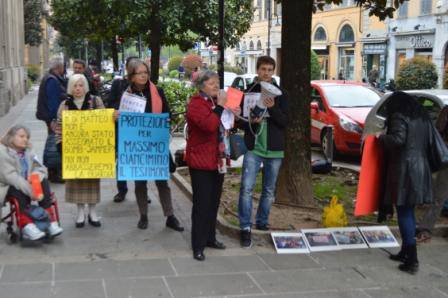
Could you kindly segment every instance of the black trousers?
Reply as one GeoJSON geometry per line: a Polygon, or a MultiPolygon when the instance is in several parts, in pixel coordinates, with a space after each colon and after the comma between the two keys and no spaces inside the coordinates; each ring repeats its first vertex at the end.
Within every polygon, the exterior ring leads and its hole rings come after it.
{"type": "MultiPolygon", "coordinates": [[[[27,195],[21,191],[12,186],[10,186],[7,193],[7,196],[12,196],[16,198],[18,202],[20,209],[21,210],[25,210],[29,205],[31,201],[31,198],[27,195]]],[[[41,184],[42,184],[42,188],[44,195],[44,197],[39,203],[40,206],[45,209],[49,208],[52,205],[50,189],[49,184],[47,179],[44,179],[41,184]]]]}
{"type": "Polygon", "coordinates": [[[207,242],[212,242],[216,240],[216,220],[221,197],[224,178],[224,175],[216,171],[201,170],[189,168],[193,193],[192,224],[192,233],[191,238],[193,251],[202,251],[205,247],[207,242]]]}

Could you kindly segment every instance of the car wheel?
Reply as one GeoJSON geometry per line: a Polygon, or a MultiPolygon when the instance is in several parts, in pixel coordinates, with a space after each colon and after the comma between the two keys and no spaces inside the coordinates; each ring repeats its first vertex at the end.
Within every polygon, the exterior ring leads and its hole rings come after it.
{"type": "MultiPolygon", "coordinates": [[[[325,156],[326,154],[326,152],[328,152],[330,144],[328,144],[328,136],[331,132],[331,130],[330,129],[326,129],[322,132],[321,137],[321,149],[325,156]]],[[[333,159],[333,158],[336,154],[336,148],[333,140],[331,145],[332,147],[332,156],[327,156],[327,158],[333,159]]]]}

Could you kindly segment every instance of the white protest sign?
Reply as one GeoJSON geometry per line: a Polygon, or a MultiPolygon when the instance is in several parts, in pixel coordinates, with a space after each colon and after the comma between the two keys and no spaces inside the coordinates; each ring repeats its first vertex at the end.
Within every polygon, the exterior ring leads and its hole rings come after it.
{"type": "Polygon", "coordinates": [[[146,105],[147,102],[145,98],[125,91],[122,96],[121,99],[120,104],[119,111],[127,112],[144,113],[146,105]]]}

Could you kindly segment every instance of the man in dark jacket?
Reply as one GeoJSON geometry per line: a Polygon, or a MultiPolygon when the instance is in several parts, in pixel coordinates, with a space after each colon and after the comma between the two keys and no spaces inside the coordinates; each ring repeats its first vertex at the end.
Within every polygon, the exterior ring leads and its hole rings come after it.
{"type": "MultiPolygon", "coordinates": [[[[274,202],[275,189],[278,173],[284,156],[285,140],[285,132],[288,121],[287,108],[288,110],[288,99],[283,89],[282,95],[272,98],[268,98],[264,99],[264,105],[266,106],[269,117],[263,117],[252,119],[249,116],[249,121],[238,125],[245,130],[244,140],[249,151],[245,154],[243,163],[242,176],[239,198],[239,217],[241,233],[241,243],[242,247],[251,247],[251,241],[252,193],[256,181],[256,177],[263,163],[263,168],[262,172],[263,178],[262,192],[259,203],[256,219],[256,228],[260,230],[269,230],[268,219],[270,210],[273,200],[274,202]]],[[[272,79],[275,68],[275,60],[267,56],[258,57],[257,64],[257,78],[255,78],[254,83],[248,86],[246,93],[261,93],[260,81],[274,83],[272,79]]],[[[242,104],[244,109],[244,101],[242,104]]]]}
{"type": "Polygon", "coordinates": [[[57,57],[50,60],[49,65],[49,70],[42,79],[39,87],[37,109],[36,114],[36,118],[45,122],[47,126],[48,135],[44,155],[44,163],[47,167],[49,172],[49,180],[52,182],[62,182],[62,165],[61,158],[56,149],[55,136],[51,123],[55,123],[57,117],[57,113],[60,103],[66,98],[66,82],[63,76],[65,71],[64,66],[64,62],[62,58],[57,57]],[[51,143],[55,146],[50,146],[51,143]],[[53,149],[49,147],[54,147],[54,151],[53,149]]]}
{"type": "MultiPolygon", "coordinates": [[[[417,242],[425,242],[430,240],[432,231],[436,222],[440,215],[448,216],[448,169],[444,168],[438,172],[433,184],[433,188],[434,204],[430,205],[423,216],[419,224],[417,235],[417,242]]],[[[448,106],[445,106],[440,113],[436,123],[436,127],[446,144],[448,145],[448,106]]]]}
{"type": "Polygon", "coordinates": [[[98,95],[97,92],[96,88],[93,82],[94,78],[91,70],[87,66],[85,61],[80,59],[75,59],[73,62],[73,73],[76,74],[83,74],[86,78],[88,82],[89,86],[89,93],[93,95],[98,95]]]}

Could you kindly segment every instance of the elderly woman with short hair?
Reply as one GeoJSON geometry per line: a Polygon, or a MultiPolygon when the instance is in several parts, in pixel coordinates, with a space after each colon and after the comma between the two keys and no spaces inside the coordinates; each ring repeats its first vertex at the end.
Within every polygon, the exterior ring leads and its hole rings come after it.
{"type": "MultiPolygon", "coordinates": [[[[193,193],[192,224],[192,241],[193,257],[197,260],[201,261],[205,259],[204,248],[209,247],[219,249],[224,249],[225,245],[216,239],[216,221],[222,190],[226,163],[225,146],[224,142],[225,132],[221,122],[221,118],[227,98],[225,92],[219,92],[219,78],[216,72],[205,70],[198,75],[196,82],[199,92],[191,97],[187,110],[188,135],[186,151],[186,161],[189,168],[193,193]]],[[[240,110],[232,112],[239,114],[240,110]]]]}
{"type": "MultiPolygon", "coordinates": [[[[170,109],[162,88],[156,87],[150,80],[150,68],[146,63],[139,59],[131,59],[127,66],[129,87],[127,87],[126,91],[146,99],[145,113],[170,113],[170,109]]],[[[171,190],[166,180],[156,180],[155,182],[158,192],[160,201],[166,221],[165,226],[179,232],[185,231],[179,221],[175,216],[172,204],[172,199],[171,190]]],[[[140,229],[147,229],[148,225],[148,207],[147,180],[135,181],[135,194],[139,210],[140,216],[137,226],[140,229]]],[[[120,101],[117,101],[116,107],[120,107],[120,101]]],[[[116,111],[116,118],[119,114],[119,111],[116,111]]]]}
{"type": "Polygon", "coordinates": [[[29,129],[21,125],[15,125],[9,129],[5,136],[0,141],[0,200],[2,200],[7,196],[15,197],[21,210],[18,225],[22,230],[22,234],[25,239],[33,241],[43,238],[46,234],[37,227],[25,211],[30,204],[32,200],[38,200],[40,206],[46,210],[49,215],[51,223],[47,231],[50,237],[54,237],[64,232],[56,220],[56,215],[51,207],[52,203],[51,198],[49,184],[47,180],[47,170],[39,161],[36,155],[31,151],[29,141],[30,137],[30,133],[29,129]],[[32,174],[37,174],[41,182],[43,193],[43,198],[39,198],[34,196],[29,179],[32,174]]]}
{"type": "MultiPolygon", "coordinates": [[[[100,227],[101,223],[97,215],[95,208],[100,201],[100,179],[68,179],[65,184],[65,202],[77,204],[77,215],[75,225],[78,229],[84,227],[86,218],[85,205],[87,204],[89,207],[87,216],[89,224],[95,227],[100,227]]],[[[102,101],[99,97],[91,96],[89,92],[89,86],[86,77],[82,74],[74,74],[69,79],[67,91],[67,99],[62,102],[58,110],[57,117],[56,134],[59,151],[62,151],[62,112],[68,110],[84,110],[103,109],[104,105],[102,101]]]]}

